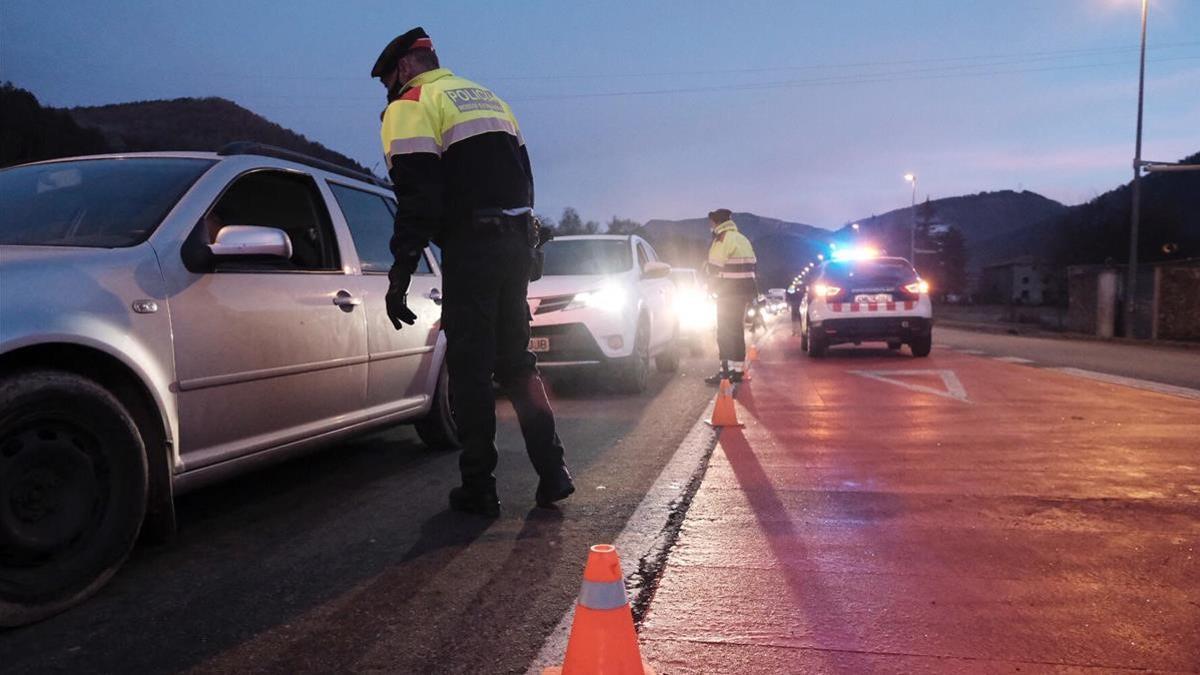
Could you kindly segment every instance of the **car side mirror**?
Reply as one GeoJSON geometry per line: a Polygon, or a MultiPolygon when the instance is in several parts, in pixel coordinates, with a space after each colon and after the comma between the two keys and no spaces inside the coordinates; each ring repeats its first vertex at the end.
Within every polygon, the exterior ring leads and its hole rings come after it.
{"type": "Polygon", "coordinates": [[[215,259],[223,259],[243,257],[257,257],[264,256],[290,259],[294,250],[288,234],[280,229],[268,227],[236,225],[228,225],[220,229],[214,243],[207,245],[215,259]]]}
{"type": "Polygon", "coordinates": [[[665,278],[669,276],[671,269],[670,265],[659,261],[648,261],[645,265],[642,271],[642,277],[645,279],[656,279],[665,278]]]}

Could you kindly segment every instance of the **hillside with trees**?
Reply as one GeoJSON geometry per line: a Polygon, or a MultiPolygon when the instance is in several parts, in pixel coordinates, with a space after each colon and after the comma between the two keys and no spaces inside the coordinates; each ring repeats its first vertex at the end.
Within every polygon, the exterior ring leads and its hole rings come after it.
{"type": "Polygon", "coordinates": [[[229,100],[212,97],[146,101],[66,109],[42,106],[32,93],[7,83],[0,87],[0,108],[4,121],[0,134],[0,165],[5,166],[29,161],[95,153],[179,150],[186,151],[215,151],[233,141],[251,141],[282,147],[363,172],[368,170],[350,158],[279,125],[229,100]]]}

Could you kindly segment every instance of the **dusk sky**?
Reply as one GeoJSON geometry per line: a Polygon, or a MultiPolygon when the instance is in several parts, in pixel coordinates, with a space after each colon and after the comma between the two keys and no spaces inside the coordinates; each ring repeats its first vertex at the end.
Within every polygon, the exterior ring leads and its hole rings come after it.
{"type": "MultiPolygon", "coordinates": [[[[379,51],[394,36],[418,24],[430,33],[444,65],[495,90],[514,106],[534,161],[539,211],[556,217],[569,204],[592,220],[698,217],[719,206],[828,227],[908,204],[907,170],[918,173],[922,198],[1022,187],[1074,205],[1130,179],[1136,104],[1139,0],[842,0],[838,2],[569,2],[257,1],[155,2],[0,0],[0,78],[33,91],[45,105],[70,106],[189,96],[223,96],[372,167],[381,161],[377,130],[385,92],[368,74],[379,51]]],[[[1150,16],[1144,156],[1170,162],[1200,150],[1200,0],[1153,0],[1150,16]]]]}

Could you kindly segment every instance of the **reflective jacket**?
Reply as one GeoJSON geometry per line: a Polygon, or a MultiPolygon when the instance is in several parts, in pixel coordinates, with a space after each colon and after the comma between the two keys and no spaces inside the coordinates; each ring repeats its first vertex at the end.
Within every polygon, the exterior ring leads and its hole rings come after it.
{"type": "Polygon", "coordinates": [[[740,233],[732,219],[718,225],[713,231],[713,239],[708,256],[707,267],[710,278],[710,288],[720,295],[757,295],[756,268],[756,257],[750,241],[740,233]]]}
{"type": "Polygon", "coordinates": [[[397,199],[397,210],[391,246],[397,265],[411,273],[422,250],[432,238],[441,243],[466,234],[473,213],[480,209],[530,209],[533,205],[533,184],[529,158],[518,124],[508,105],[490,90],[441,68],[422,73],[407,83],[398,98],[389,104],[382,117],[381,138],[384,154],[397,199]]]}

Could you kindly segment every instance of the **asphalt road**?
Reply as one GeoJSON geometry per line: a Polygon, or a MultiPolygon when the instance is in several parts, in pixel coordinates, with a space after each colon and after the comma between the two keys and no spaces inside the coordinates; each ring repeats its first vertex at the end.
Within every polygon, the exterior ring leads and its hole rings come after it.
{"type": "MultiPolygon", "coordinates": [[[[823,360],[804,357],[797,339],[780,330],[762,346],[754,378],[736,393],[742,428],[724,428],[671,551],[640,634],[645,659],[660,673],[705,675],[759,673],[1074,673],[1197,672],[1200,659],[1200,403],[1190,392],[1167,393],[1138,383],[1114,384],[1055,369],[1060,366],[1120,369],[1146,378],[1161,351],[1132,346],[989,336],[934,331],[940,341],[990,349],[936,348],[927,359],[870,345],[835,347],[823,360]],[[1086,361],[1110,353],[1108,363],[1086,361]],[[1010,359],[1025,353],[1034,364],[1010,359]]],[[[1173,352],[1179,370],[1200,365],[1200,352],[1173,352]]]]}
{"type": "Polygon", "coordinates": [[[978,352],[980,356],[1013,357],[1028,360],[1041,367],[1070,367],[1196,389],[1200,389],[1200,350],[1113,342],[1045,337],[1020,336],[936,327],[934,331],[935,347],[946,346],[978,352]]]}
{"type": "Polygon", "coordinates": [[[588,545],[612,540],[620,532],[646,491],[714,393],[701,380],[713,366],[712,358],[686,360],[677,375],[653,374],[648,392],[636,396],[594,392],[583,386],[557,388],[553,397],[560,429],[579,490],[559,511],[532,508],[536,477],[529,466],[510,406],[501,401],[499,486],[504,516],[493,523],[447,510],[445,493],[457,483],[457,455],[426,451],[408,426],[348,443],[179,498],[180,536],[169,545],[140,545],[117,577],[91,601],[40,624],[0,633],[0,671],[7,673],[64,672],[348,672],[522,672],[577,594],[588,545]]]}

